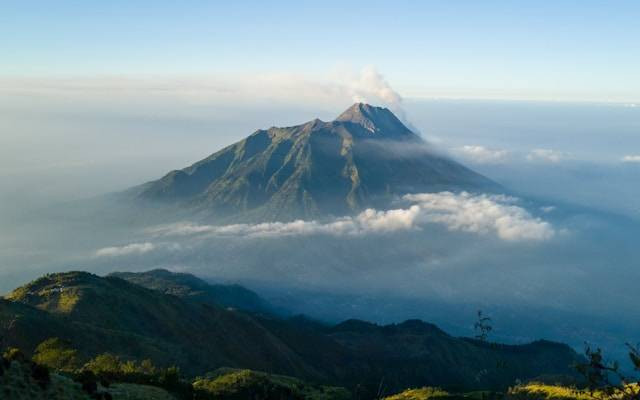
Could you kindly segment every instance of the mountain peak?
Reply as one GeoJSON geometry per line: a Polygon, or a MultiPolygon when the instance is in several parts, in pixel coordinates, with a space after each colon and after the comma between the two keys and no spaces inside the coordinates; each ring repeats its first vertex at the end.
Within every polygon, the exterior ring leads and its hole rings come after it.
{"type": "Polygon", "coordinates": [[[142,199],[181,205],[191,210],[231,221],[278,221],[350,214],[369,207],[387,207],[398,196],[410,193],[460,189],[474,191],[492,186],[491,181],[455,162],[432,152],[409,150],[425,148],[422,139],[403,124],[389,109],[356,102],[331,123],[314,120],[301,125],[257,131],[245,139],[233,144],[182,170],[169,173],[162,178],[134,189],[131,193],[142,199]]]}
{"type": "Polygon", "coordinates": [[[335,121],[342,122],[348,122],[361,125],[366,129],[373,133],[383,132],[398,134],[393,136],[403,136],[407,135],[411,137],[415,135],[396,117],[394,113],[387,108],[374,106],[364,103],[355,103],[337,117],[335,121]]]}
{"type": "Polygon", "coordinates": [[[365,103],[357,102],[359,103],[355,103],[336,118],[336,121],[360,123],[365,120],[374,120],[384,116],[388,117],[391,116],[396,117],[389,109],[384,107],[378,107],[365,103]]]}

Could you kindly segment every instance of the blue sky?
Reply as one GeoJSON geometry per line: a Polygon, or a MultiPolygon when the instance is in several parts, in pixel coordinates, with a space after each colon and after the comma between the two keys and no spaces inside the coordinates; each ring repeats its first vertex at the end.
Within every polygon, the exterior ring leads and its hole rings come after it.
{"type": "Polygon", "coordinates": [[[5,78],[20,77],[163,76],[247,74],[292,74],[317,77],[342,66],[358,68],[373,64],[401,94],[410,97],[487,97],[621,101],[637,101],[640,97],[640,54],[638,50],[640,2],[632,1],[379,1],[267,2],[157,1],[7,1],[0,4],[0,50],[3,55],[0,76],[5,78]]]}
{"type": "MultiPolygon", "coordinates": [[[[611,163],[615,168],[636,169],[640,162],[640,45],[640,1],[401,1],[295,2],[131,1],[21,1],[0,1],[0,195],[0,204],[11,200],[21,208],[27,197],[48,202],[55,195],[62,199],[120,189],[155,177],[204,157],[262,127],[294,125],[317,117],[329,121],[357,100],[388,106],[408,121],[430,141],[474,165],[483,160],[489,176],[498,176],[505,163],[533,166],[545,155],[556,166],[581,160],[611,163]]],[[[608,181],[623,188],[626,175],[608,181]]]]}

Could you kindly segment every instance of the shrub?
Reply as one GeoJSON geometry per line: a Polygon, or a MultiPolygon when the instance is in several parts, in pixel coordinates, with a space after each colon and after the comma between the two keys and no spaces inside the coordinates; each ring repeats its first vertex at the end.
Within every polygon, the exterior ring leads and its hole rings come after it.
{"type": "Polygon", "coordinates": [[[50,338],[41,343],[36,347],[33,358],[34,361],[40,364],[45,365],[54,370],[68,371],[72,371],[78,368],[77,351],[70,347],[70,343],[57,338],[50,338]]]}
{"type": "Polygon", "coordinates": [[[49,368],[46,366],[33,362],[31,364],[31,376],[37,383],[42,389],[45,389],[49,384],[51,380],[50,375],[49,368]]]}
{"type": "Polygon", "coordinates": [[[24,361],[25,357],[21,350],[17,348],[9,348],[4,352],[3,357],[4,358],[10,362],[13,361],[24,361]]]}

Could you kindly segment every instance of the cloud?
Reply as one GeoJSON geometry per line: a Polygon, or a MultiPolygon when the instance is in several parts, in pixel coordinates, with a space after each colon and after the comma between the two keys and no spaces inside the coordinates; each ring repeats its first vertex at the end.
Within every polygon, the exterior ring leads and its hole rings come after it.
{"type": "Polygon", "coordinates": [[[23,106],[33,106],[33,98],[38,99],[38,103],[49,102],[48,106],[57,108],[79,105],[111,105],[127,109],[133,104],[142,103],[155,110],[160,105],[174,106],[178,103],[200,106],[227,106],[231,104],[261,106],[281,103],[318,109],[344,107],[355,101],[367,102],[387,106],[393,110],[402,113],[402,97],[390,85],[374,66],[367,66],[356,72],[353,68],[332,71],[325,74],[306,75],[295,73],[278,73],[172,76],[119,76],[52,78],[0,78],[0,91],[8,95],[0,98],[0,103],[14,104],[12,100],[24,101],[23,106]]]}
{"type": "Polygon", "coordinates": [[[480,234],[494,234],[505,241],[536,240],[546,240],[554,236],[555,232],[553,228],[549,223],[533,217],[523,208],[515,205],[516,198],[500,195],[472,195],[465,192],[458,194],[447,192],[431,193],[407,195],[403,198],[418,203],[423,211],[427,221],[444,224],[449,230],[469,232],[480,234]]]}
{"type": "Polygon", "coordinates": [[[357,71],[353,68],[335,69],[324,74],[305,75],[296,73],[276,73],[173,76],[119,76],[52,78],[0,78],[0,92],[7,96],[0,96],[0,106],[6,105],[32,114],[34,105],[48,111],[66,112],[87,109],[130,114],[155,115],[163,110],[171,111],[169,115],[192,118],[211,118],[210,106],[225,111],[217,118],[226,119],[236,106],[242,110],[294,105],[296,109],[341,111],[354,102],[364,102],[387,107],[411,129],[417,131],[407,120],[401,96],[375,67],[370,65],[357,71]]]}
{"type": "Polygon", "coordinates": [[[640,155],[624,155],[626,156],[622,157],[621,161],[627,163],[640,163],[640,155]]]}
{"type": "Polygon", "coordinates": [[[343,217],[327,223],[323,223],[313,220],[309,221],[299,220],[288,222],[273,222],[254,224],[237,224],[217,226],[213,225],[199,225],[187,222],[166,225],[148,229],[146,232],[154,236],[190,236],[204,234],[219,236],[266,237],[273,237],[297,235],[327,234],[336,235],[357,235],[361,234],[390,232],[413,229],[417,227],[416,220],[420,213],[420,208],[414,205],[406,209],[398,209],[382,211],[368,209],[353,217],[343,217]]]}
{"type": "Polygon", "coordinates": [[[385,210],[368,209],[352,217],[344,217],[328,222],[298,220],[291,222],[275,222],[255,224],[211,225],[199,225],[186,222],[149,228],[146,233],[156,237],[175,236],[210,235],[220,237],[275,237],[297,235],[325,234],[332,235],[353,235],[378,234],[421,229],[430,224],[445,225],[450,231],[460,231],[484,235],[492,235],[506,241],[544,240],[549,239],[556,233],[549,223],[533,217],[523,208],[516,205],[517,199],[512,197],[496,195],[442,192],[405,195],[402,199],[409,204],[408,208],[385,210]]]}
{"type": "Polygon", "coordinates": [[[157,246],[152,243],[148,242],[142,243],[134,243],[122,246],[107,247],[99,249],[95,253],[95,257],[113,257],[130,255],[137,254],[144,254],[154,250],[157,246]]]}
{"type": "Polygon", "coordinates": [[[484,164],[496,164],[505,162],[509,156],[509,152],[507,150],[499,149],[493,149],[478,145],[467,145],[453,149],[454,153],[467,160],[475,163],[484,164]]]}
{"type": "Polygon", "coordinates": [[[547,162],[556,163],[564,160],[569,158],[569,154],[562,152],[550,149],[534,149],[525,157],[529,161],[547,162]]]}

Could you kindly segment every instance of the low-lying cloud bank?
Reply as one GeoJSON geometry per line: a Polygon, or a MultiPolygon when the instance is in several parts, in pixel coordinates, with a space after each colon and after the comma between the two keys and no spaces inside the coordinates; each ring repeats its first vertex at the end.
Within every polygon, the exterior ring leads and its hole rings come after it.
{"type": "Polygon", "coordinates": [[[479,145],[467,145],[453,149],[453,153],[471,162],[482,164],[500,164],[508,161],[509,155],[509,151],[502,149],[494,149],[479,145]]]}
{"type": "Polygon", "coordinates": [[[544,162],[557,163],[566,160],[570,158],[570,154],[563,152],[551,149],[534,149],[526,156],[526,160],[534,162],[544,162]]]}
{"type": "Polygon", "coordinates": [[[640,163],[640,154],[636,155],[625,155],[621,160],[626,163],[640,163]]]}
{"type": "Polygon", "coordinates": [[[551,224],[533,216],[523,208],[517,205],[518,199],[509,196],[499,195],[441,192],[404,195],[403,200],[409,203],[409,207],[382,211],[373,209],[368,209],[353,217],[342,217],[330,222],[296,220],[292,222],[274,222],[254,224],[210,225],[200,225],[188,222],[159,226],[148,229],[146,233],[156,237],[203,235],[250,237],[274,237],[292,235],[328,234],[333,235],[357,235],[383,233],[421,229],[430,224],[440,224],[451,230],[486,235],[493,235],[505,241],[534,241],[547,240],[554,236],[555,231],[551,224]]]}

